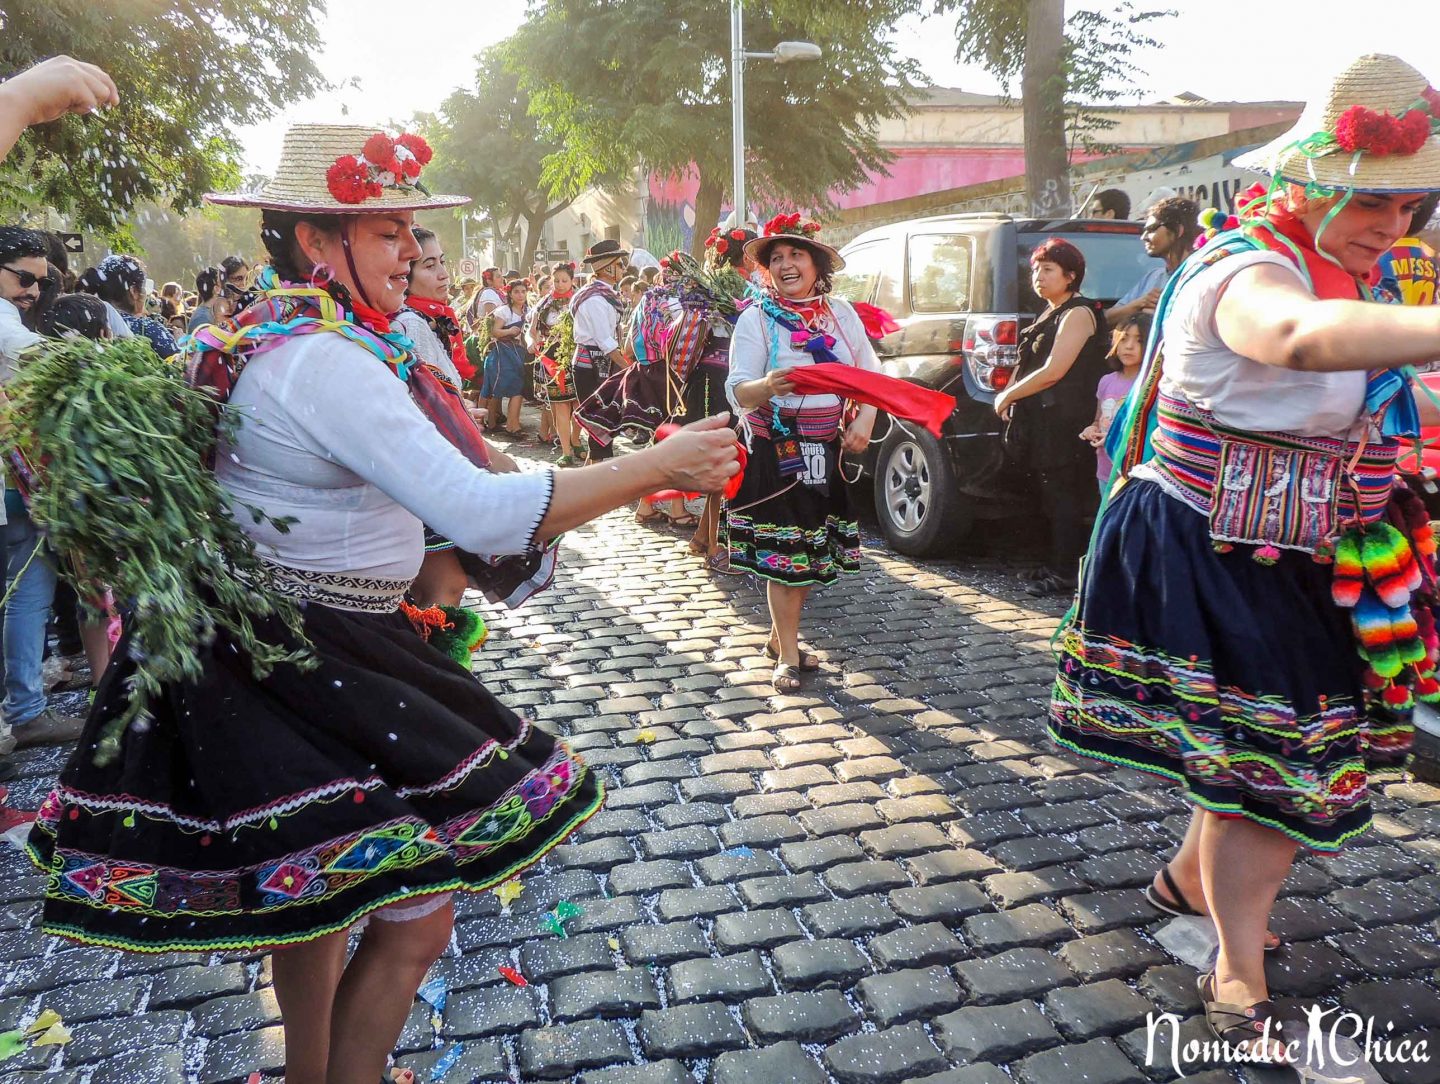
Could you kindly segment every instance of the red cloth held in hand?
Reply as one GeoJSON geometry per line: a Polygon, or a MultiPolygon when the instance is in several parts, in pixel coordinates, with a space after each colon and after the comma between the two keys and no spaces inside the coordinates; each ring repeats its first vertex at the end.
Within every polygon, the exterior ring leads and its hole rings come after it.
{"type": "MultiPolygon", "coordinates": [[[[746,447],[737,441],[737,456],[740,470],[727,481],[723,491],[726,500],[733,500],[739,490],[748,461],[748,455],[746,447]]],[[[653,503],[661,503],[677,499],[690,500],[698,498],[701,494],[697,492],[688,492],[671,489],[661,491],[651,495],[646,500],[653,503]]],[[[663,440],[682,428],[674,423],[665,423],[658,427],[655,434],[657,442],[663,440]]]]}
{"type": "Polygon", "coordinates": [[[942,435],[941,426],[956,408],[954,397],[903,380],[840,363],[821,363],[793,368],[786,374],[799,394],[833,394],[882,409],[894,417],[920,424],[938,438],[942,435]]]}

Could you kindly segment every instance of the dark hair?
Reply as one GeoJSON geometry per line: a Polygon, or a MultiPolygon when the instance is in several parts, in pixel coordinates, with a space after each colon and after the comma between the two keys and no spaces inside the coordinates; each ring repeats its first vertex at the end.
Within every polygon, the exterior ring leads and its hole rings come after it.
{"type": "Polygon", "coordinates": [[[761,249],[759,254],[763,265],[768,269],[775,244],[783,242],[807,250],[810,254],[817,272],[816,285],[817,292],[823,294],[831,292],[833,288],[834,262],[829,252],[800,237],[787,235],[779,235],[774,238],[771,244],[761,249]]]}
{"type": "Polygon", "coordinates": [[[1115,369],[1124,368],[1119,364],[1118,348],[1126,333],[1132,327],[1138,329],[1142,351],[1148,340],[1153,320],[1152,313],[1139,312],[1130,315],[1120,322],[1112,331],[1110,348],[1106,356],[1108,360],[1115,362],[1115,369]]]}
{"type": "Polygon", "coordinates": [[[1177,244],[1182,252],[1187,254],[1194,248],[1194,244],[1202,231],[1198,221],[1199,207],[1195,201],[1185,197],[1176,196],[1160,200],[1149,209],[1147,216],[1177,234],[1177,244]]]}
{"type": "Polygon", "coordinates": [[[219,286],[222,276],[221,268],[214,267],[206,267],[196,275],[195,282],[199,303],[203,304],[213,299],[219,286]]]}
{"type": "Polygon", "coordinates": [[[106,306],[99,298],[90,295],[75,293],[59,295],[43,314],[37,332],[50,338],[60,338],[68,333],[77,334],[92,340],[100,339],[109,326],[109,315],[106,306]]]}
{"type": "Polygon", "coordinates": [[[69,273],[69,264],[68,255],[64,243],[56,231],[45,231],[45,236],[48,244],[47,259],[63,275],[69,273]]]}
{"type": "Polygon", "coordinates": [[[247,261],[239,255],[230,255],[223,259],[220,266],[222,279],[227,279],[236,271],[249,266],[247,261]]]}
{"type": "Polygon", "coordinates": [[[1095,204],[1097,209],[1111,212],[1116,219],[1129,219],[1131,214],[1131,200],[1127,193],[1120,189],[1112,188],[1099,192],[1095,197],[1095,204]]]}
{"type": "Polygon", "coordinates": [[[340,215],[263,209],[261,217],[261,238],[269,256],[272,267],[281,280],[293,283],[309,282],[314,269],[299,247],[295,234],[296,227],[302,222],[307,222],[325,234],[340,234],[344,225],[340,215]]]}
{"type": "Polygon", "coordinates": [[[562,270],[569,274],[573,280],[576,271],[575,266],[572,262],[564,261],[555,263],[549,271],[552,276],[562,270]]]}
{"type": "Polygon", "coordinates": [[[0,263],[7,262],[19,258],[44,257],[48,258],[49,244],[46,234],[41,231],[16,225],[0,226],[0,263]]]}
{"type": "Polygon", "coordinates": [[[715,258],[720,266],[729,266],[738,268],[742,265],[745,258],[745,248],[747,244],[758,236],[754,231],[739,228],[725,231],[720,235],[727,240],[727,247],[725,253],[715,258]],[[743,233],[743,239],[738,239],[733,236],[736,232],[743,233]]]}
{"type": "Polygon", "coordinates": [[[1407,236],[1413,236],[1426,228],[1440,205],[1440,191],[1429,193],[1420,205],[1412,217],[1407,236]]]}
{"type": "Polygon", "coordinates": [[[505,305],[510,305],[514,292],[517,288],[522,290],[527,297],[529,288],[524,279],[518,279],[505,285],[505,305]]]}
{"type": "Polygon", "coordinates": [[[1069,288],[1072,291],[1078,293],[1083,282],[1086,268],[1085,258],[1080,249],[1070,242],[1058,237],[1050,237],[1037,246],[1030,255],[1030,263],[1032,267],[1041,262],[1050,262],[1055,264],[1065,272],[1074,276],[1069,288]]]}
{"type": "Polygon", "coordinates": [[[135,257],[127,255],[111,255],[102,260],[99,265],[86,270],[77,281],[77,288],[81,291],[92,294],[124,311],[129,311],[131,303],[130,294],[133,289],[144,289],[146,277],[145,269],[135,257]]]}
{"type": "Polygon", "coordinates": [[[417,243],[423,246],[426,242],[435,238],[435,233],[427,228],[417,225],[413,225],[411,231],[417,243]]]}

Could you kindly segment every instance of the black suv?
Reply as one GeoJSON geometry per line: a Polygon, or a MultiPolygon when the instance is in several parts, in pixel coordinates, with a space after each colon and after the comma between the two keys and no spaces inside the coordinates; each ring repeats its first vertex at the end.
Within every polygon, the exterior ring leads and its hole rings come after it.
{"type": "Polygon", "coordinates": [[[939,441],[921,428],[880,414],[868,452],[850,463],[872,481],[877,519],[891,547],[905,554],[924,555],[951,547],[975,520],[1007,517],[1036,508],[1033,479],[1006,456],[992,402],[1012,377],[1017,360],[1017,333],[1045,307],[1030,286],[1029,255],[1044,238],[1060,235],[1080,247],[1087,261],[1082,293],[1111,305],[1155,265],[1139,241],[1140,223],[1130,221],[1021,219],[996,212],[936,216],[880,227],[860,235],[841,250],[847,267],[835,276],[835,293],[850,300],[869,302],[889,311],[901,326],[877,347],[885,373],[954,395],[957,405],[939,441]]]}

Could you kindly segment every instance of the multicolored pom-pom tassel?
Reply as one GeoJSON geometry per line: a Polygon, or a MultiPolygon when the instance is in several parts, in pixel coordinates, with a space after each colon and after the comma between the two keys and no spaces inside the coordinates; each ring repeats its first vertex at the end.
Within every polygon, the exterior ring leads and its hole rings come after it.
{"type": "Polygon", "coordinates": [[[468,670],[473,652],[481,646],[488,635],[488,630],[482,617],[474,611],[463,607],[446,605],[438,608],[444,613],[448,623],[430,632],[429,644],[468,670]]]}
{"type": "Polygon", "coordinates": [[[1332,596],[1336,604],[1344,608],[1354,608],[1359,601],[1364,585],[1364,566],[1361,559],[1360,539],[1356,531],[1347,531],[1336,543],[1334,557],[1334,571],[1332,585],[1332,596]]]}
{"type": "Polygon", "coordinates": [[[1272,544],[1267,543],[1256,549],[1252,555],[1252,560],[1261,565],[1272,566],[1278,562],[1282,555],[1281,551],[1272,544]]]}

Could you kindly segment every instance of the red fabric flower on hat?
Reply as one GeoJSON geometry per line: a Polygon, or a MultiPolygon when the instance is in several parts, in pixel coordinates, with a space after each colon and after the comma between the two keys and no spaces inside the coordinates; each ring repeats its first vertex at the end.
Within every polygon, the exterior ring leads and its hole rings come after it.
{"type": "Polygon", "coordinates": [[[746,238],[746,231],[741,229],[735,229],[730,232],[731,239],[738,241],[744,241],[746,238]]]}
{"type": "Polygon", "coordinates": [[[712,248],[715,246],[717,239],[715,232],[713,231],[706,239],[704,243],[704,248],[712,248]]]}
{"type": "Polygon", "coordinates": [[[357,204],[372,196],[380,194],[379,186],[370,181],[366,167],[354,155],[347,155],[339,158],[329,169],[326,176],[328,190],[337,201],[348,204],[357,204]]]}
{"type": "Polygon", "coordinates": [[[1419,152],[1431,135],[1431,117],[1417,109],[1412,109],[1399,119],[1399,137],[1396,148],[1397,153],[1408,156],[1419,152]]]}
{"type": "Polygon", "coordinates": [[[368,138],[364,145],[362,153],[367,162],[380,168],[388,168],[395,156],[395,142],[386,134],[378,132],[368,138]]]}
{"type": "Polygon", "coordinates": [[[714,251],[719,255],[723,256],[727,254],[730,246],[727,238],[723,238],[714,239],[713,244],[714,251]]]}
{"type": "Polygon", "coordinates": [[[1422,96],[1423,100],[1427,103],[1431,113],[1435,118],[1440,119],[1440,92],[1433,87],[1427,87],[1422,96]]]}
{"type": "Polygon", "coordinates": [[[420,175],[422,167],[420,162],[414,158],[409,158],[399,162],[399,172],[406,180],[412,180],[416,178],[420,175]]]}
{"type": "Polygon", "coordinates": [[[1400,122],[1387,112],[1378,112],[1356,105],[1346,110],[1338,120],[1335,133],[1337,143],[1348,152],[1366,152],[1379,156],[1387,156],[1396,150],[1401,140],[1400,122]]]}
{"type": "Polygon", "coordinates": [[[404,133],[395,140],[395,144],[408,150],[421,167],[427,166],[433,158],[433,150],[425,139],[412,133],[404,133]]]}

